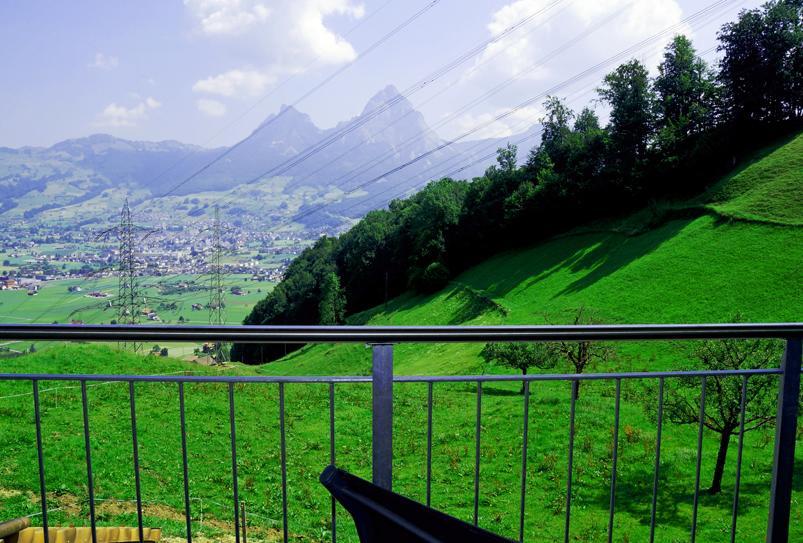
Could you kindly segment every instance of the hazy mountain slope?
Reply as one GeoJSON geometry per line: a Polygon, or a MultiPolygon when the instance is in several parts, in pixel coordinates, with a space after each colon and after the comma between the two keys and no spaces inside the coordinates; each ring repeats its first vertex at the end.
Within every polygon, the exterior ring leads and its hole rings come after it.
{"type": "MultiPolygon", "coordinates": [[[[268,224],[288,220],[301,210],[306,214],[302,222],[310,227],[335,224],[385,205],[389,200],[419,189],[429,180],[475,160],[506,143],[507,139],[463,142],[437,149],[445,143],[428,126],[422,115],[391,85],[371,97],[361,114],[325,131],[315,126],[310,117],[291,106],[282,106],[279,112],[266,118],[246,139],[231,148],[208,149],[173,141],[151,142],[130,141],[102,134],[64,141],[47,148],[0,149],[0,215],[17,208],[9,217],[71,223],[80,204],[91,202],[81,214],[83,220],[104,220],[118,212],[120,198],[130,196],[135,203],[145,202],[139,212],[158,212],[173,221],[188,220],[210,210],[203,205],[221,201],[224,210],[237,208],[237,214],[248,213],[268,224]],[[278,185],[282,190],[259,190],[261,196],[270,193],[272,200],[237,200],[231,195],[269,184],[278,185]],[[226,156],[187,182],[183,180],[226,151],[226,156]],[[187,196],[198,197],[199,203],[181,209],[176,207],[187,196]],[[381,175],[422,155],[427,156],[386,177],[381,175]],[[181,199],[158,199],[169,190],[181,199]],[[324,211],[312,213],[324,203],[330,203],[324,211]],[[263,209],[276,209],[276,213],[264,214],[263,209]]],[[[470,177],[483,171],[487,164],[481,163],[461,171],[461,176],[470,177]]],[[[158,222],[161,217],[148,217],[158,222]]]]}

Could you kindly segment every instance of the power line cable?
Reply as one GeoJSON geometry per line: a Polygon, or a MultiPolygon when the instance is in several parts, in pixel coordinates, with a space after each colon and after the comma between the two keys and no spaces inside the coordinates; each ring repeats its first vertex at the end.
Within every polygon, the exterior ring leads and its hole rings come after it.
{"type": "MultiPolygon", "coordinates": [[[[405,187],[402,191],[397,191],[390,199],[394,199],[415,191],[417,189],[426,185],[434,180],[453,176],[474,166],[485,162],[496,156],[498,146],[504,138],[493,138],[489,140],[478,140],[476,144],[464,150],[460,154],[433,165],[417,175],[409,177],[399,184],[405,187]],[[453,164],[443,167],[448,163],[458,161],[465,155],[480,147],[493,148],[491,152],[485,149],[485,155],[461,166],[453,164]],[[422,177],[422,173],[426,176],[426,180],[412,185],[407,184],[417,177],[422,177]],[[436,175],[430,176],[426,174],[434,170],[440,171],[436,175]]],[[[524,135],[513,141],[513,145],[519,145],[529,140],[540,136],[542,132],[540,125],[529,134],[524,135]]],[[[530,125],[537,120],[541,114],[537,113],[526,118],[514,125],[517,129],[526,125],[530,125]]],[[[594,85],[587,85],[582,89],[572,94],[572,98],[578,98],[594,91],[594,85]]],[[[381,197],[397,188],[395,185],[373,195],[371,202],[377,201],[381,197]]],[[[365,205],[365,202],[358,202],[338,210],[341,214],[352,209],[365,205]]],[[[369,207],[374,204],[368,203],[369,207]]]]}
{"type": "MultiPolygon", "coordinates": [[[[563,0],[554,0],[553,2],[531,14],[492,37],[482,42],[407,88],[402,92],[389,99],[372,110],[364,113],[349,123],[344,127],[335,131],[321,140],[309,146],[302,151],[241,184],[246,185],[254,183],[267,176],[277,176],[285,173],[331,145],[369,122],[401,101],[418,92],[483,51],[488,45],[496,42],[533,20],[537,16],[558,5],[563,0]]],[[[214,202],[219,205],[222,197],[214,202]]]]}
{"type": "MultiPolygon", "coordinates": [[[[501,83],[457,110],[431,127],[431,130],[441,127],[497,93],[527,72],[533,71],[562,52],[575,43],[586,37],[591,32],[583,32],[565,44],[549,53],[545,57],[512,77],[501,83]]],[[[423,132],[410,138],[395,149],[376,159],[366,167],[355,169],[343,176],[336,178],[333,183],[343,181],[347,182],[367,173],[373,168],[393,157],[399,150],[407,147],[423,138],[427,134],[423,132]]],[[[600,22],[601,25],[610,22],[622,12],[620,11],[600,22]]],[[[667,29],[659,35],[647,39],[652,42],[664,36],[671,30],[667,29]]],[[[685,20],[678,23],[673,27],[678,28],[685,24],[685,20]]],[[[644,47],[642,42],[632,48],[639,48],[644,47]]],[[[595,31],[599,26],[589,31],[595,31]]],[[[628,56],[629,52],[622,56],[628,56]]],[[[496,122],[495,118],[490,122],[496,122]]],[[[731,0],[722,0],[726,2],[731,0]]]]}
{"type": "MultiPolygon", "coordinates": [[[[360,53],[352,60],[325,78],[306,92],[292,103],[292,108],[322,88],[363,58],[379,47],[438,4],[441,0],[430,0],[426,5],[360,53]]],[[[221,153],[158,197],[163,198],[172,194],[186,184],[194,179],[250,140],[260,132],[283,116],[291,108],[286,108],[260,125],[249,135],[221,153]]]]}
{"type": "MultiPolygon", "coordinates": [[[[732,0],[717,0],[699,11],[635,44],[599,62],[577,74],[522,102],[516,106],[476,126],[453,139],[445,141],[441,144],[381,174],[359,184],[355,187],[345,192],[345,196],[351,194],[367,186],[403,169],[456,143],[494,123],[509,117],[518,111],[542,99],[559,91],[563,88],[583,79],[651,44],[668,34],[687,24],[698,21],[720,6],[727,4],[732,0]]],[[[328,205],[324,204],[309,209],[289,218],[289,222],[296,222],[328,205]]],[[[287,219],[279,223],[274,229],[288,223],[287,219]]]]}
{"type": "MultiPolygon", "coordinates": [[[[416,157],[377,176],[359,184],[355,188],[345,191],[346,195],[352,194],[357,190],[374,182],[387,175],[392,174],[436,153],[473,134],[489,125],[509,116],[549,94],[553,93],[553,88],[546,92],[528,100],[509,111],[501,114],[483,124],[472,129],[451,140],[448,140],[416,157]]],[[[575,78],[580,79],[619,59],[627,56],[691,22],[695,22],[704,17],[709,15],[721,6],[733,0],[718,0],[695,13],[651,36],[579,74],[575,78]]],[[[537,62],[531,65],[524,71],[531,71],[586,37],[621,14],[624,7],[607,17],[596,26],[584,31],[551,52],[537,62]]],[[[441,126],[500,91],[525,72],[519,72],[459,109],[446,120],[436,123],[435,127],[441,126]]],[[[250,180],[246,184],[254,182],[270,174],[281,174],[309,157],[312,153],[308,153],[293,161],[289,166],[278,171],[274,168],[250,180]]],[[[396,148],[374,161],[372,165],[360,173],[367,173],[370,168],[383,162],[396,153],[396,148]]],[[[359,173],[359,167],[346,174],[346,181],[353,180],[359,173]]],[[[408,139],[402,144],[401,148],[422,137],[426,131],[408,139]]],[[[305,215],[303,211],[292,222],[305,215]]],[[[219,204],[222,199],[218,199],[215,203],[219,204]]]]}
{"type": "MultiPolygon", "coordinates": [[[[411,115],[418,112],[421,107],[429,103],[447,91],[452,90],[468,76],[500,55],[509,49],[505,47],[500,49],[493,54],[482,59],[479,63],[474,65],[466,72],[460,75],[450,84],[446,85],[441,89],[406,112],[402,115],[380,129],[361,139],[358,143],[351,147],[313,171],[301,178],[300,183],[309,179],[313,176],[352,153],[380,134],[397,124],[411,115]]],[[[559,15],[571,5],[571,0],[559,10],[543,20],[540,20],[538,24],[528,30],[525,36],[529,35],[559,15]]],[[[494,42],[498,42],[503,37],[507,37],[509,34],[500,35],[494,38],[494,42]]],[[[539,10],[538,14],[543,13],[545,10],[539,10]]],[[[514,25],[516,29],[521,27],[518,25],[514,25]]],[[[546,8],[556,5],[552,4],[546,8]]]]}
{"type": "MultiPolygon", "coordinates": [[[[205,147],[247,116],[265,101],[288,83],[313,66],[320,60],[323,55],[319,53],[298,72],[291,74],[275,85],[266,93],[244,110],[236,117],[227,123],[208,138],[201,143],[201,147],[205,147]]],[[[387,7],[394,0],[387,0],[386,2],[363,18],[344,33],[342,37],[347,37],[362,26],[387,7]]],[[[185,152],[184,154],[154,177],[149,184],[155,183],[157,181],[187,159],[197,153],[194,150],[185,152]]]]}
{"type": "MultiPolygon", "coordinates": [[[[451,157],[439,164],[435,164],[422,173],[441,168],[439,173],[411,186],[407,184],[421,175],[409,177],[400,184],[406,187],[401,191],[397,191],[390,199],[394,199],[416,191],[434,180],[448,177],[450,178],[478,164],[484,163],[496,156],[498,151],[494,150],[469,163],[454,169],[454,165],[443,169],[445,163],[453,161],[455,157],[451,157]]],[[[586,86],[573,94],[573,99],[589,94],[595,90],[596,84],[586,86]]],[[[541,130],[537,129],[534,133],[512,142],[518,145],[541,134],[541,130]]],[[[338,210],[341,214],[357,207],[366,206],[366,202],[358,202],[338,210]]],[[[374,195],[371,201],[376,201],[382,196],[394,190],[396,186],[391,187],[374,195]]],[[[464,151],[460,156],[478,147],[488,146],[487,141],[479,140],[477,144],[464,151]]],[[[697,54],[701,58],[706,56],[710,53],[716,51],[717,47],[713,46],[697,54]]],[[[648,54],[652,54],[663,48],[659,46],[650,49],[648,54]]],[[[518,124],[519,125],[532,121],[535,116],[531,116],[518,124]]],[[[498,138],[489,144],[492,147],[498,144],[498,138]]],[[[738,2],[737,6],[743,4],[745,0],[738,2]]]]}

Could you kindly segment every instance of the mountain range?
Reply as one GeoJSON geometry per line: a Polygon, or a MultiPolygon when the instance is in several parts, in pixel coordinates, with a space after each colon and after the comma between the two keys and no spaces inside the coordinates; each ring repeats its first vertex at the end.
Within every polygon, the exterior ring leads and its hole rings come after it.
{"type": "Polygon", "coordinates": [[[519,137],[454,142],[448,145],[427,124],[423,116],[391,85],[370,98],[361,114],[326,130],[316,126],[309,116],[290,106],[282,106],[280,111],[264,120],[248,137],[230,147],[206,148],[174,141],[147,142],[126,140],[103,134],[62,141],[50,147],[0,148],[0,215],[5,219],[68,225],[104,223],[116,215],[124,198],[130,198],[136,212],[153,222],[180,222],[209,214],[216,204],[223,214],[263,226],[296,220],[308,229],[335,228],[420,188],[429,180],[460,169],[458,177],[467,178],[480,174],[494,160],[490,155],[498,147],[519,137]]]}

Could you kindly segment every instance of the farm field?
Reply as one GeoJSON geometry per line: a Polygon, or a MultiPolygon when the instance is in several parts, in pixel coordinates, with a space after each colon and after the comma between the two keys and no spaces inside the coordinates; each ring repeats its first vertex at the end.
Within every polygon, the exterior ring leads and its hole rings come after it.
{"type": "MultiPolygon", "coordinates": [[[[581,305],[607,323],[721,322],[741,313],[749,321],[798,321],[803,300],[800,264],[803,260],[803,208],[793,206],[795,191],[775,191],[772,186],[802,186],[803,169],[795,168],[803,137],[765,151],[689,206],[700,208],[697,218],[668,219],[628,235],[617,221],[593,232],[576,232],[527,249],[503,253],[463,273],[440,292],[429,296],[405,295],[352,318],[354,324],[517,324],[566,322],[581,305]],[[778,198],[753,198],[762,183],[778,198]],[[778,163],[791,164],[778,173],[778,163]]],[[[5,372],[143,373],[216,372],[267,375],[368,375],[371,351],[363,346],[309,346],[275,363],[254,367],[207,368],[177,360],[138,357],[103,346],[74,345],[1,361],[5,372]]],[[[525,541],[552,541],[564,536],[570,386],[564,381],[532,385],[527,463],[525,541]]],[[[288,384],[286,390],[289,531],[295,541],[330,541],[329,498],[316,479],[328,462],[328,391],[325,386],[288,384]]],[[[246,502],[250,519],[249,538],[279,539],[282,519],[278,395],[277,385],[235,386],[240,498],[246,502]]],[[[187,416],[194,529],[215,539],[231,531],[231,463],[228,428],[228,401],[226,385],[187,385],[187,416]]],[[[517,384],[483,386],[479,524],[505,536],[517,538],[522,446],[523,399],[517,384]]],[[[578,401],[570,533],[572,541],[606,541],[612,442],[614,383],[602,381],[584,384],[578,401]]],[[[176,385],[144,384],[136,387],[146,525],[162,525],[171,536],[183,534],[183,502],[176,385]]],[[[648,540],[656,431],[654,382],[623,381],[614,541],[648,540]]],[[[472,519],[476,390],[474,384],[438,384],[434,388],[432,506],[466,520],[472,519]]],[[[43,432],[52,522],[88,524],[80,393],[68,383],[43,383],[43,432]]],[[[134,524],[135,518],[127,387],[123,383],[89,388],[95,487],[102,524],[134,524]]],[[[0,383],[0,433],[7,438],[0,459],[2,517],[36,513],[38,480],[30,384],[0,383]]],[[[658,496],[656,542],[689,540],[696,457],[696,428],[664,421],[658,496]]],[[[425,497],[427,391],[425,385],[398,384],[394,407],[394,489],[421,502],[425,497]]],[[[745,435],[737,541],[762,541],[766,524],[774,429],[772,424],[745,435]]],[[[370,477],[370,387],[344,384],[336,387],[336,452],[338,465],[363,477],[370,477]]],[[[481,362],[481,345],[428,344],[398,346],[394,353],[396,374],[471,374],[507,371],[481,362]]],[[[695,366],[689,343],[617,343],[614,357],[592,371],[688,369],[695,366]]],[[[736,438],[727,459],[722,493],[701,495],[697,541],[728,541],[736,469],[736,438]]],[[[790,539],[803,540],[803,448],[798,446],[790,539]]],[[[701,487],[707,488],[712,475],[718,434],[704,432],[701,487]]],[[[338,514],[338,541],[356,541],[351,523],[342,510],[338,514]]],[[[624,221],[630,229],[640,217],[624,221]]]]}
{"type": "MultiPolygon", "coordinates": [[[[117,317],[115,309],[107,305],[116,295],[119,280],[113,277],[88,279],[69,279],[44,282],[37,295],[29,296],[25,290],[10,290],[0,291],[0,323],[43,323],[80,321],[89,324],[107,324],[117,317]],[[108,294],[108,298],[96,298],[89,295],[93,292],[108,294]],[[81,292],[69,292],[69,287],[81,287],[81,292]]],[[[141,286],[145,303],[158,314],[160,321],[153,323],[176,324],[183,322],[190,324],[209,324],[207,305],[209,301],[208,278],[188,275],[180,275],[167,278],[153,277],[142,278],[141,286]],[[187,283],[191,287],[182,289],[178,287],[179,283],[187,283]]],[[[270,282],[252,282],[249,275],[227,275],[224,280],[226,291],[224,318],[226,324],[239,324],[258,300],[262,299],[273,286],[270,282]],[[240,287],[242,294],[236,295],[231,293],[231,287],[240,287]]],[[[197,346],[177,343],[165,343],[171,353],[177,356],[190,355],[197,346]]],[[[29,346],[11,343],[8,347],[15,349],[29,346]]],[[[143,314],[140,322],[150,322],[143,314]]]]}
{"type": "MultiPolygon", "coordinates": [[[[14,290],[0,291],[0,322],[69,322],[74,319],[91,324],[107,323],[116,318],[113,308],[108,308],[105,303],[116,295],[118,280],[114,277],[86,279],[69,279],[44,282],[37,296],[28,296],[25,290],[14,290]],[[94,291],[108,294],[109,298],[94,298],[89,295],[94,291]],[[69,287],[81,287],[81,292],[68,292],[69,287]]],[[[192,304],[206,305],[209,301],[208,280],[194,276],[177,275],[168,278],[152,277],[142,278],[141,285],[142,293],[146,303],[149,297],[156,300],[153,305],[162,323],[173,324],[178,322],[179,317],[184,317],[185,322],[196,324],[208,324],[207,311],[192,310],[192,304]],[[160,293],[160,287],[173,285],[175,289],[168,294],[160,293]],[[177,285],[183,282],[190,282],[193,288],[181,290],[177,285]]],[[[268,282],[251,282],[249,275],[228,275],[224,280],[224,285],[227,289],[225,319],[227,323],[240,323],[252,306],[272,288],[273,284],[268,282]],[[234,295],[229,291],[233,287],[240,287],[244,295],[234,295]]]]}

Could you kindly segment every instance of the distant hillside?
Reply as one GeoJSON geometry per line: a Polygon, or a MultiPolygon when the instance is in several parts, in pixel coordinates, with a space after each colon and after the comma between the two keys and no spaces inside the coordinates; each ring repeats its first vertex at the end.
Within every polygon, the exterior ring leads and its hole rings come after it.
{"type": "MultiPolygon", "coordinates": [[[[453,168],[468,164],[505,143],[507,139],[463,142],[432,152],[444,141],[428,127],[422,115],[390,85],[371,98],[360,115],[325,131],[315,126],[309,116],[287,105],[263,121],[247,139],[230,148],[207,149],[174,141],[150,142],[130,141],[102,134],[64,141],[47,148],[0,148],[0,217],[69,224],[116,215],[123,198],[130,195],[139,216],[152,219],[189,220],[212,211],[209,204],[224,200],[223,213],[242,218],[245,213],[266,226],[326,201],[331,204],[323,213],[308,213],[303,223],[313,226],[342,223],[344,217],[357,217],[417,188],[427,180],[445,172],[449,167],[432,167],[454,158],[453,168]],[[170,198],[158,198],[226,150],[227,157],[177,189],[170,198]],[[359,189],[361,185],[423,153],[433,152],[422,161],[359,189]],[[321,151],[313,154],[307,150],[320,143],[321,151]],[[340,137],[334,137],[345,129],[350,129],[340,137]]],[[[479,163],[461,172],[461,177],[481,173],[487,164],[479,163]]]]}

